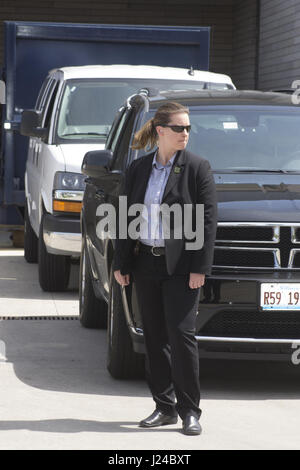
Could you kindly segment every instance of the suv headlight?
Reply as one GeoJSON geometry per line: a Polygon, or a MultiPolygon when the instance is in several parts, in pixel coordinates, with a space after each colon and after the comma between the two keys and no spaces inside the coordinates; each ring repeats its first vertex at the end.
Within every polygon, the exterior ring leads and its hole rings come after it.
{"type": "Polygon", "coordinates": [[[78,173],[64,172],[56,172],[54,177],[53,190],[53,211],[62,212],[73,212],[80,213],[82,205],[83,193],[84,193],[86,176],[82,174],[78,173]]]}

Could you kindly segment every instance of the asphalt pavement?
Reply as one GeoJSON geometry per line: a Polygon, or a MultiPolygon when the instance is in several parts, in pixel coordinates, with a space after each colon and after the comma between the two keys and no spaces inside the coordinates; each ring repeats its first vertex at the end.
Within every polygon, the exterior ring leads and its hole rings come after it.
{"type": "Polygon", "coordinates": [[[116,450],[142,450],[179,450],[256,449],[300,449],[299,417],[300,413],[300,365],[247,361],[201,361],[202,414],[201,421],[203,432],[201,436],[184,436],[181,432],[181,422],[171,426],[154,429],[143,429],[138,427],[138,422],[152,412],[154,407],[145,381],[120,381],[112,379],[106,369],[106,330],[90,330],[82,328],[78,319],[78,265],[73,265],[69,289],[63,293],[45,293],[39,287],[37,275],[37,265],[25,263],[22,249],[7,247],[0,250],[0,449],[19,449],[110,450],[113,457],[116,450]]]}

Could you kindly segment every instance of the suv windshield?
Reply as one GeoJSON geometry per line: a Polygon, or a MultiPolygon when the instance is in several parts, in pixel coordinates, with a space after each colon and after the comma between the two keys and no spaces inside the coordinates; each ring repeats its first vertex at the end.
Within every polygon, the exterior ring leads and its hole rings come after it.
{"type": "MultiPolygon", "coordinates": [[[[192,152],[209,160],[213,170],[244,171],[291,171],[300,172],[300,142],[299,138],[300,120],[300,109],[295,107],[255,106],[208,106],[194,107],[189,105],[190,112],[191,130],[187,148],[192,152]]],[[[149,119],[153,114],[149,113],[145,119],[149,119]]]]}
{"type": "Polygon", "coordinates": [[[150,87],[160,91],[165,90],[191,90],[208,88],[223,89],[230,89],[233,87],[229,84],[215,83],[207,83],[199,81],[182,80],[136,79],[116,79],[94,80],[68,80],[65,87],[63,96],[60,107],[57,129],[57,135],[60,139],[73,140],[101,140],[105,139],[109,131],[115,116],[116,112],[128,97],[136,93],[143,88],[150,87]]]}

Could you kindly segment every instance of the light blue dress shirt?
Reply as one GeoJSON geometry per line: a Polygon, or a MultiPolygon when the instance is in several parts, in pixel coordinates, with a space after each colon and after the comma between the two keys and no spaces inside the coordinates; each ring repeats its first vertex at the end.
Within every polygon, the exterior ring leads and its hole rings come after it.
{"type": "Polygon", "coordinates": [[[164,240],[161,216],[159,209],[162,199],[167,181],[170,174],[176,153],[171,158],[166,165],[160,164],[157,160],[157,151],[153,157],[152,166],[152,170],[149,178],[144,200],[144,209],[141,215],[140,241],[145,244],[152,246],[164,246],[164,240]]]}

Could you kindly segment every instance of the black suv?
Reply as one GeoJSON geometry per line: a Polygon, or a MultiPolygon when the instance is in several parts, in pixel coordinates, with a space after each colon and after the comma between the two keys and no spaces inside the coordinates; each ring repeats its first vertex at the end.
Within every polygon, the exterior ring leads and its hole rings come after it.
{"type": "Polygon", "coordinates": [[[83,238],[81,262],[80,301],[80,317],[82,325],[87,327],[108,326],[108,369],[115,378],[139,376],[143,369],[143,331],[136,300],[134,283],[123,289],[115,282],[112,271],[114,252],[114,240],[112,234],[96,229],[103,215],[103,204],[110,203],[117,206],[120,186],[125,169],[134,160],[145,153],[130,149],[133,135],[165,100],[175,100],[190,108],[191,131],[188,149],[210,160],[218,191],[218,227],[213,270],[201,291],[197,327],[200,357],[247,357],[291,360],[294,345],[300,337],[300,110],[289,95],[269,92],[244,91],[160,92],[157,96],[153,91],[144,91],[129,98],[117,114],[106,144],[106,150],[87,153],[83,162],[82,171],[87,176],[81,221],[83,238]]]}

